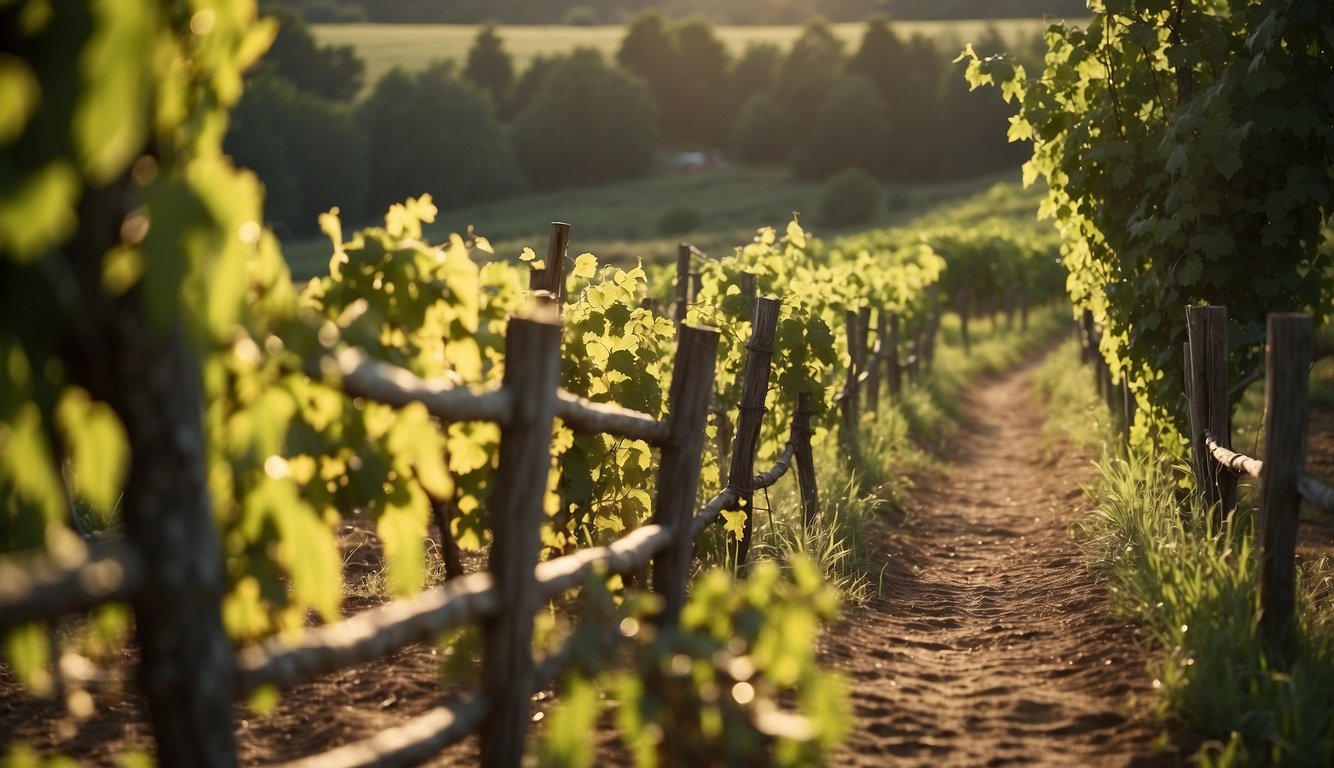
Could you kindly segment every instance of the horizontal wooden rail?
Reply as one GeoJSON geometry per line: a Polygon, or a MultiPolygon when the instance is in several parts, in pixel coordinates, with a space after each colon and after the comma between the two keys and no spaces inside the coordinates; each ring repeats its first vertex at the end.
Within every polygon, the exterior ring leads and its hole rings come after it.
{"type": "Polygon", "coordinates": [[[503,425],[508,423],[514,408],[513,395],[502,387],[476,393],[461,385],[428,381],[400,367],[370,360],[360,350],[348,349],[338,353],[306,362],[304,368],[306,374],[318,380],[337,379],[339,388],[348,395],[363,398],[395,407],[403,407],[415,402],[421,402],[432,415],[445,421],[492,421],[503,425]]]}
{"type": "MultiPolygon", "coordinates": [[[[474,692],[452,706],[437,707],[397,727],[381,731],[371,737],[318,754],[281,764],[280,768],[395,768],[423,763],[434,757],[443,749],[461,740],[476,730],[489,711],[491,699],[481,692],[474,692]]],[[[534,693],[546,686],[573,662],[579,637],[573,634],[536,666],[534,693]]]]}
{"type": "Polygon", "coordinates": [[[259,645],[242,649],[236,654],[238,696],[267,684],[286,688],[325,672],[373,660],[411,643],[427,639],[447,629],[470,623],[502,609],[490,573],[478,572],[448,582],[414,596],[370,609],[333,625],[305,630],[300,638],[290,641],[277,637],[259,645]]]}
{"type": "Polygon", "coordinates": [[[1236,474],[1259,478],[1263,465],[1262,461],[1233,451],[1220,445],[1212,432],[1205,430],[1205,446],[1215,461],[1236,474]]]}
{"type": "Polygon", "coordinates": [[[691,520],[689,532],[691,540],[696,540],[710,524],[714,522],[722,511],[734,508],[740,498],[740,492],[735,488],[726,488],[715,496],[701,508],[691,520]]]}
{"type": "Polygon", "coordinates": [[[795,452],[795,443],[789,442],[773,467],[765,473],[756,475],[752,478],[751,485],[752,490],[760,490],[771,486],[788,471],[790,464],[795,452]]]}
{"type": "MultiPolygon", "coordinates": [[[[1235,473],[1256,478],[1260,478],[1264,461],[1231,451],[1219,445],[1212,433],[1206,431],[1205,435],[1206,445],[1212,457],[1224,467],[1235,473]]],[[[1303,472],[1298,476],[1298,492],[1303,499],[1327,513],[1334,513],[1334,490],[1324,483],[1310,474],[1303,472]]]]}
{"type": "Polygon", "coordinates": [[[1323,511],[1328,514],[1334,514],[1334,490],[1324,483],[1308,474],[1302,473],[1298,479],[1298,491],[1301,497],[1323,511]]]}
{"type": "Polygon", "coordinates": [[[374,736],[318,754],[281,764],[281,768],[396,768],[400,766],[421,764],[436,756],[440,750],[460,740],[476,730],[490,709],[491,699],[484,694],[479,693],[452,706],[440,706],[410,720],[402,725],[378,732],[374,736]]]}
{"type": "MultiPolygon", "coordinates": [[[[415,596],[373,608],[331,626],[308,629],[295,642],[277,638],[237,652],[238,693],[242,695],[268,683],[284,689],[323,673],[379,658],[394,650],[495,613],[502,608],[489,574],[481,572],[450,581],[415,596]]],[[[535,577],[542,599],[550,599],[564,591],[581,586],[587,577],[601,569],[610,574],[622,574],[641,569],[671,541],[671,533],[659,525],[649,525],[636,529],[610,545],[582,550],[536,566],[535,577]]]]}
{"type": "Polygon", "coordinates": [[[609,574],[624,574],[644,568],[655,554],[664,549],[672,539],[671,531],[660,525],[650,524],[636,529],[610,545],[585,549],[538,565],[535,570],[539,589],[544,599],[551,599],[567,590],[581,586],[588,577],[600,569],[609,574]]]}
{"type": "Polygon", "coordinates": [[[572,430],[583,433],[605,433],[633,439],[643,440],[655,445],[662,445],[668,433],[668,425],[647,414],[611,404],[596,403],[563,390],[558,391],[556,414],[572,430]]]}
{"type": "Polygon", "coordinates": [[[142,587],[144,575],[143,563],[137,551],[123,540],[88,543],[71,536],[68,543],[52,552],[24,553],[0,557],[0,628],[10,627],[37,619],[56,618],[65,614],[85,610],[106,602],[128,598],[142,587]]]}

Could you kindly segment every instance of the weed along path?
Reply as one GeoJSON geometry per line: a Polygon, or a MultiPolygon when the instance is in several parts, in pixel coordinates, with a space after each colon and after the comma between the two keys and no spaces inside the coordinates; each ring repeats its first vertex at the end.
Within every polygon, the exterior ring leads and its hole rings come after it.
{"type": "Polygon", "coordinates": [[[953,459],[941,475],[921,481],[906,506],[903,523],[882,531],[880,546],[888,559],[881,595],[849,612],[844,625],[825,635],[822,657],[848,675],[855,711],[855,729],[844,752],[830,762],[841,765],[985,766],[990,765],[1113,766],[1171,764],[1153,749],[1161,731],[1147,711],[1151,692],[1144,657],[1131,627],[1112,617],[1104,589],[1082,568],[1079,552],[1066,531],[1086,503],[1079,485],[1092,474],[1087,457],[1060,448],[1043,450],[1042,427],[1046,415],[1032,383],[1037,361],[977,385],[966,395],[967,424],[953,442],[953,459]]]}

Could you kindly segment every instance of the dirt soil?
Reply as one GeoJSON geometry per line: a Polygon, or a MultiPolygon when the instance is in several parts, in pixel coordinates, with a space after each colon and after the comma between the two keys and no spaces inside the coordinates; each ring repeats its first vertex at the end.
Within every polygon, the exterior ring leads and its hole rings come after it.
{"type": "MultiPolygon", "coordinates": [[[[1113,617],[1103,587],[1081,565],[1081,555],[1067,530],[1087,509],[1080,485],[1092,477],[1089,455],[1043,442],[1044,408],[1032,386],[1037,361],[975,386],[965,397],[969,422],[951,442],[950,463],[939,475],[921,477],[899,517],[876,529],[884,561],[883,594],[847,612],[845,620],[822,640],[821,657],[848,676],[856,717],[850,741],[828,764],[866,766],[1148,766],[1176,764],[1194,745],[1188,737],[1169,735],[1152,715],[1151,673],[1134,628],[1113,617]]],[[[260,718],[238,705],[235,720],[242,764],[261,765],[312,754],[372,735],[442,703],[437,650],[420,644],[376,662],[333,673],[284,693],[277,710],[260,718]]],[[[45,753],[61,752],[95,765],[109,765],[125,749],[152,747],[131,684],[98,683],[90,686],[95,712],[77,722],[59,705],[28,697],[0,664],[0,751],[11,741],[25,741],[45,753]]],[[[1312,468],[1334,469],[1334,441],[1312,424],[1312,468]]],[[[476,738],[467,739],[430,763],[435,766],[476,764],[476,738]]],[[[356,565],[373,546],[355,526],[345,532],[356,565]]],[[[131,662],[128,650],[108,668],[112,677],[129,678],[131,662]]],[[[537,694],[533,719],[541,720],[551,691],[537,694]]],[[[367,607],[359,598],[345,606],[349,613],[367,607]]],[[[598,733],[595,740],[608,747],[609,733],[598,733]]]]}
{"type": "Polygon", "coordinates": [[[939,476],[923,478],[905,508],[906,520],[883,535],[887,563],[883,593],[849,615],[844,625],[826,636],[822,656],[849,676],[857,719],[848,745],[830,764],[868,766],[995,766],[1006,765],[1093,766],[1170,765],[1178,761],[1177,753],[1159,754],[1163,726],[1151,715],[1151,676],[1134,628],[1112,616],[1105,589],[1081,565],[1081,554],[1067,530],[1087,510],[1080,484],[1092,478],[1090,458],[1071,448],[1044,446],[1042,430],[1046,414],[1032,383],[1037,360],[973,388],[966,396],[967,425],[952,442],[951,462],[939,476]]]}

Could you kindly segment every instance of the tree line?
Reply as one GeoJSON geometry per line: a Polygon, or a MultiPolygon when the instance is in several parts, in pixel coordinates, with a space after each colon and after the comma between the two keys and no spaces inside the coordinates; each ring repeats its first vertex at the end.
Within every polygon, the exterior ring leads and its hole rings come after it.
{"type": "Polygon", "coordinates": [[[797,24],[819,13],[835,21],[857,21],[876,13],[886,13],[900,19],[969,19],[1062,17],[1078,19],[1089,14],[1084,0],[725,0],[505,0],[452,0],[446,4],[431,0],[280,0],[280,4],[296,10],[310,23],[382,22],[395,23],[481,23],[492,21],[515,24],[622,24],[648,8],[657,8],[674,19],[700,14],[719,24],[797,24]]]}
{"type": "MultiPolygon", "coordinates": [[[[859,44],[851,51],[820,16],[808,21],[790,49],[755,43],[737,58],[730,53],[709,21],[698,17],[676,22],[652,10],[633,19],[612,61],[589,49],[535,58],[520,72],[495,25],[480,27],[463,66],[440,62],[418,72],[391,69],[361,100],[366,67],[349,46],[319,46],[298,14],[278,9],[279,35],[235,112],[225,148],[239,163],[257,171],[267,185],[266,217],[293,235],[313,232],[318,214],[336,205],[353,221],[397,201],[429,190],[450,208],[519,194],[645,176],[653,170],[655,151],[661,147],[721,149],[736,162],[786,165],[798,178],[819,180],[854,167],[886,180],[917,182],[969,177],[1018,166],[1028,151],[1006,141],[1006,107],[994,93],[970,93],[954,60],[957,46],[921,36],[904,37],[885,16],[869,19],[859,44]]],[[[993,29],[972,47],[984,55],[1010,48],[993,29]]]]}

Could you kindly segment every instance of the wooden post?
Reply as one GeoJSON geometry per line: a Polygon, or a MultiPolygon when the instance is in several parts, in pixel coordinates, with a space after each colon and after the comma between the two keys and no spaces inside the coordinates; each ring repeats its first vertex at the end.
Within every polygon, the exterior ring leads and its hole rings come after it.
{"type": "Polygon", "coordinates": [[[662,626],[675,626],[685,599],[686,587],[695,543],[689,536],[690,523],[696,507],[700,468],[709,404],[712,393],[719,333],[716,329],[687,325],[680,327],[669,398],[668,437],[662,448],[653,521],[673,531],[673,542],[655,558],[653,566],[653,590],[664,598],[664,605],[657,621],[662,626]]]}
{"type": "Polygon", "coordinates": [[[493,541],[488,563],[503,610],[482,623],[485,644],[481,675],[482,690],[493,699],[492,708],[480,731],[481,764],[490,768],[513,767],[521,764],[534,680],[531,645],[534,614],[540,605],[534,575],[539,549],[539,528],[544,517],[544,497],[551,465],[550,445],[559,381],[561,330],[558,324],[541,320],[513,318],[508,325],[503,386],[514,394],[514,411],[508,423],[502,424],[495,489],[491,502],[493,541]]]}
{"type": "Polygon", "coordinates": [[[684,323],[689,304],[690,274],[691,246],[682,242],[678,247],[675,284],[674,321],[679,326],[684,323]]]}
{"type": "Polygon", "coordinates": [[[223,626],[221,604],[224,591],[224,566],[209,495],[198,364],[180,323],[171,332],[155,328],[137,310],[137,302],[116,302],[105,332],[117,363],[107,374],[113,385],[109,400],[125,426],[132,459],[124,492],[124,521],[127,538],[142,552],[146,587],[133,597],[135,637],[141,653],[137,675],[156,742],[157,764],[166,767],[223,767],[236,765],[232,703],[234,668],[232,648],[223,626]]]}
{"type": "Polygon", "coordinates": [[[1081,347],[1081,362],[1087,364],[1092,361],[1093,319],[1093,312],[1089,309],[1084,309],[1081,315],[1079,326],[1081,347]]]}
{"type": "Polygon", "coordinates": [[[872,309],[868,304],[859,308],[857,316],[858,343],[857,352],[857,362],[858,378],[856,384],[856,396],[860,398],[861,392],[865,385],[868,375],[871,347],[870,337],[872,309]]]}
{"type": "Polygon", "coordinates": [[[1131,431],[1134,425],[1137,408],[1137,404],[1135,399],[1130,390],[1128,383],[1128,375],[1123,372],[1122,383],[1122,399],[1123,403],[1122,407],[1125,426],[1124,437],[1128,445],[1130,443],[1131,431]]]}
{"type": "Polygon", "coordinates": [[[780,300],[764,296],[756,301],[752,331],[743,372],[742,392],[736,433],[728,476],[728,487],[738,490],[742,508],[746,513],[743,536],[738,543],[737,566],[745,564],[753,528],[753,490],[750,485],[754,472],[754,462],[765,407],[764,403],[769,381],[773,346],[780,305],[780,300]]]}
{"type": "Polygon", "coordinates": [[[896,312],[889,312],[888,317],[888,368],[889,390],[890,396],[896,400],[899,398],[902,384],[902,375],[899,357],[899,318],[896,312]]]}
{"type": "Polygon", "coordinates": [[[961,290],[956,297],[956,309],[959,316],[962,348],[965,356],[970,354],[969,314],[970,310],[970,298],[967,290],[961,290]]]}
{"type": "Polygon", "coordinates": [[[554,304],[559,307],[564,294],[564,271],[570,233],[570,225],[562,222],[551,222],[546,256],[543,269],[530,269],[529,289],[545,302],[554,304]]]}
{"type": "Polygon", "coordinates": [[[453,500],[433,499],[431,500],[432,508],[432,514],[440,533],[440,541],[441,555],[445,568],[445,575],[447,581],[463,576],[460,548],[452,532],[452,521],[456,513],[456,508],[453,500]]]}
{"type": "Polygon", "coordinates": [[[937,342],[939,335],[941,316],[939,312],[928,312],[926,323],[926,336],[923,348],[925,363],[925,372],[929,372],[933,369],[937,342]]]}
{"type": "Polygon", "coordinates": [[[1220,525],[1236,505],[1236,477],[1215,462],[1204,447],[1204,431],[1208,430],[1222,446],[1230,448],[1230,410],[1227,374],[1227,315],[1225,306],[1194,306],[1186,308],[1191,367],[1192,448],[1198,482],[1204,495],[1205,504],[1214,510],[1215,520],[1220,525]]]}
{"type": "Polygon", "coordinates": [[[862,348],[860,336],[860,324],[857,312],[845,309],[845,320],[848,354],[848,365],[844,388],[839,396],[841,418],[840,427],[840,442],[845,453],[851,455],[856,449],[856,437],[859,415],[857,396],[860,357],[859,352],[862,348]]]}
{"type": "Polygon", "coordinates": [[[790,434],[790,439],[793,445],[803,513],[803,520],[808,530],[815,524],[819,509],[818,490],[811,443],[811,394],[802,392],[798,397],[790,434]]]}
{"type": "Polygon", "coordinates": [[[1260,581],[1260,629],[1265,641],[1282,658],[1291,640],[1295,604],[1295,548],[1299,512],[1298,478],[1305,468],[1306,455],[1308,379],[1312,355],[1313,335],[1311,318],[1298,314],[1270,314],[1268,320],[1268,338],[1266,346],[1266,387],[1264,421],[1265,453],[1261,479],[1261,503],[1259,527],[1260,581]]]}
{"type": "Polygon", "coordinates": [[[870,350],[868,357],[866,389],[866,407],[869,412],[875,415],[878,411],[881,386],[881,371],[884,354],[885,324],[884,312],[877,310],[876,315],[876,339],[870,350]]]}

